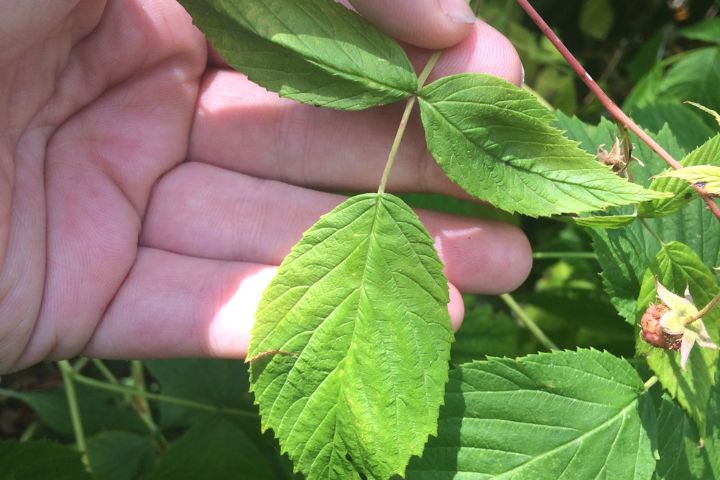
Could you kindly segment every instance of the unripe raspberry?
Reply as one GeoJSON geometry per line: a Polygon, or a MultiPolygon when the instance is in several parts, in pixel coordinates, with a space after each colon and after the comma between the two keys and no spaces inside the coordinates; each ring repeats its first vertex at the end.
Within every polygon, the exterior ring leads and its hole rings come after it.
{"type": "Polygon", "coordinates": [[[664,304],[650,304],[641,319],[641,337],[648,343],[659,348],[670,350],[680,350],[683,334],[678,334],[674,335],[666,332],[661,328],[660,320],[664,314],[671,310],[664,304]]]}

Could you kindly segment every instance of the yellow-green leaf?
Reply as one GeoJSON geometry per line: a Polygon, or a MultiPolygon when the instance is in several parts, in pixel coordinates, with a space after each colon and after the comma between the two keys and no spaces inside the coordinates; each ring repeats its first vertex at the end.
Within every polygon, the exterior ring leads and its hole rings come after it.
{"type": "Polygon", "coordinates": [[[720,194],[720,167],[709,165],[698,165],[671,171],[664,172],[656,176],[656,178],[679,178],[693,185],[700,186],[709,193],[714,194],[720,194]]]}

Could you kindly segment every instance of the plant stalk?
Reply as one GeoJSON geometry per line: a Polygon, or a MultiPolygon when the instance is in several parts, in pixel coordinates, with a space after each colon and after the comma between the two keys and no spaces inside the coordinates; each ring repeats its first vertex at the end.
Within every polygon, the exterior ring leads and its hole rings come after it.
{"type": "Polygon", "coordinates": [[[687,326],[700,319],[707,315],[720,301],[720,292],[714,296],[712,300],[695,315],[687,320],[684,325],[687,326]]]}
{"type": "Polygon", "coordinates": [[[205,411],[242,416],[252,418],[258,418],[257,414],[253,412],[230,408],[219,407],[191,400],[179,398],[161,394],[157,394],[118,384],[114,384],[97,380],[81,375],[76,375],[73,379],[78,383],[83,384],[91,387],[122,394],[134,396],[141,396],[148,399],[205,411]]]}
{"type": "Polygon", "coordinates": [[[514,299],[510,294],[502,294],[500,297],[512,311],[516,314],[518,318],[535,337],[539,342],[549,350],[556,350],[558,349],[557,345],[552,342],[537,325],[514,299]]]}
{"type": "MultiPolygon", "coordinates": [[[[383,172],[378,190],[378,194],[384,194],[388,180],[410,117],[413,107],[417,100],[417,95],[412,95],[408,99],[399,125],[383,172]]],[[[443,51],[436,51],[431,56],[422,71],[418,76],[418,92],[422,87],[439,59],[443,51]]]]}
{"type": "MultiPolygon", "coordinates": [[[[139,416],[157,440],[158,444],[163,448],[167,448],[169,443],[158,426],[153,419],[151,410],[145,395],[135,395],[132,399],[133,406],[139,416]]],[[[143,363],[139,360],[133,360],[131,363],[131,372],[134,388],[146,394],[144,370],[143,363]]]]}
{"type": "Polygon", "coordinates": [[[380,195],[384,193],[397,153],[405,131],[414,105],[417,97],[413,95],[408,99],[394,140],[385,166],[377,193],[380,195]]]}
{"type": "MultiPolygon", "coordinates": [[[[528,0],[517,0],[518,3],[543,33],[551,42],[575,72],[617,122],[623,125],[630,130],[673,169],[683,168],[681,164],[676,160],[616,105],[584,68],[549,26],[542,17],[532,6],[528,0]]],[[[691,185],[703,199],[714,216],[720,221],[720,207],[714,201],[711,195],[702,188],[695,185],[691,185]]]]}
{"type": "Polygon", "coordinates": [[[75,437],[77,449],[80,453],[82,462],[89,471],[90,467],[86,440],[80,416],[76,390],[73,380],[76,375],[73,368],[67,360],[61,360],[58,364],[63,380],[70,413],[71,420],[75,437]]]}
{"type": "Polygon", "coordinates": [[[532,252],[533,259],[541,260],[546,259],[582,259],[597,260],[597,254],[590,252],[532,252]]]}

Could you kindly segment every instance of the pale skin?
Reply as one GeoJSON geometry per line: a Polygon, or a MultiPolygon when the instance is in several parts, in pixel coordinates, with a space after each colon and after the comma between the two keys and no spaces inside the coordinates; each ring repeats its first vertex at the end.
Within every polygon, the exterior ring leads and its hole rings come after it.
{"type": "MultiPolygon", "coordinates": [[[[355,113],[329,111],[286,101],[250,83],[242,74],[226,69],[215,55],[208,56],[207,43],[175,0],[0,0],[0,205],[0,373],[15,371],[46,359],[61,359],[84,355],[107,358],[146,358],[196,356],[244,358],[254,309],[262,291],[287,252],[315,220],[344,199],[319,190],[375,192],[403,106],[391,106],[355,113]]],[[[431,78],[466,71],[488,72],[519,84],[522,76],[518,55],[506,39],[480,21],[469,24],[461,5],[447,0],[355,0],[353,6],[389,34],[411,45],[447,49],[431,78]]],[[[531,263],[530,247],[520,229],[499,223],[419,211],[438,248],[451,284],[450,315],[456,328],[464,315],[459,291],[491,293],[510,291],[526,279],[531,263]]],[[[406,135],[388,185],[388,191],[426,191],[462,195],[430,159],[416,118],[406,135]]],[[[428,54],[410,46],[412,59],[420,63],[428,54]]]]}

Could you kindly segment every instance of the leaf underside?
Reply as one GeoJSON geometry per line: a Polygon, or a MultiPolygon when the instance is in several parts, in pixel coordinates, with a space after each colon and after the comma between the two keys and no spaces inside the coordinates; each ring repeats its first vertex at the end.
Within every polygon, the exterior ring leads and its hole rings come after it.
{"type": "Polygon", "coordinates": [[[411,456],[420,454],[429,435],[436,433],[438,412],[447,378],[452,334],[447,310],[448,286],[431,239],[415,214],[399,198],[384,194],[366,194],[349,199],[315,224],[286,258],[263,297],[256,315],[250,346],[252,388],[262,415],[263,428],[272,428],[297,468],[310,479],[388,478],[394,474],[402,474],[411,456]]]}
{"type": "Polygon", "coordinates": [[[576,224],[580,226],[593,228],[614,229],[623,227],[633,222],[638,217],[632,213],[631,215],[614,215],[598,216],[578,217],[573,219],[576,224]]]}
{"type": "Polygon", "coordinates": [[[654,411],[639,376],[627,362],[608,353],[593,350],[532,355],[517,360],[499,359],[465,364],[451,372],[444,406],[441,410],[437,437],[430,440],[421,459],[412,461],[408,469],[407,480],[456,479],[485,479],[542,480],[603,478],[637,480],[651,478],[655,465],[650,440],[653,430],[654,411]]]}
{"type": "Polygon", "coordinates": [[[195,24],[207,37],[214,47],[227,62],[254,82],[285,97],[314,105],[345,110],[357,110],[398,101],[413,93],[417,88],[417,78],[407,56],[398,44],[377,30],[360,16],[337,3],[326,0],[305,0],[298,2],[283,0],[179,0],[191,15],[195,24]]]}
{"type": "Polygon", "coordinates": [[[499,78],[481,74],[464,74],[443,78],[423,88],[418,96],[429,150],[448,176],[470,194],[508,212],[517,212],[531,216],[545,216],[564,213],[580,213],[662,197],[661,193],[648,191],[615,175],[551,125],[555,117],[530,94],[499,78]]]}

